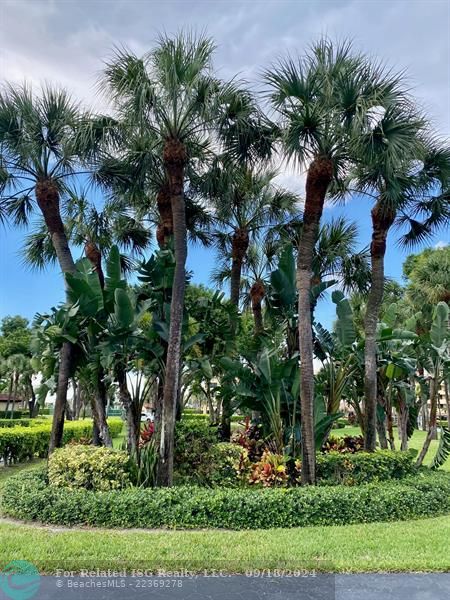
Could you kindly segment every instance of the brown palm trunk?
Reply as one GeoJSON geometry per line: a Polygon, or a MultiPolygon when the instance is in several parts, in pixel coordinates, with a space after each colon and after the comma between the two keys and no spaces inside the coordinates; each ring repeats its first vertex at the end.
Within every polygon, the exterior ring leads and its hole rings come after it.
{"type": "MultiPolygon", "coordinates": [[[[36,200],[41,211],[52,241],[62,273],[75,272],[75,264],[71,253],[61,217],[59,191],[55,182],[50,179],[43,179],[38,181],[35,187],[36,200]]],[[[64,426],[65,404],[66,406],[68,384],[71,373],[72,355],[72,345],[66,341],[61,348],[60,355],[57,389],[49,450],[49,454],[56,448],[61,446],[64,426]]]]}
{"type": "Polygon", "coordinates": [[[166,247],[173,234],[173,221],[170,190],[168,185],[164,183],[161,187],[157,195],[157,206],[159,214],[159,223],[158,223],[156,236],[159,247],[162,248],[166,247]]]}
{"type": "Polygon", "coordinates": [[[450,430],[450,401],[449,384],[447,380],[444,380],[444,390],[446,403],[447,413],[447,426],[450,430]]]}
{"type": "Polygon", "coordinates": [[[5,408],[5,417],[6,419],[7,415],[9,408],[11,402],[13,389],[14,379],[14,374],[12,374],[9,379],[9,383],[8,392],[7,402],[5,408]]]}
{"type": "Polygon", "coordinates": [[[126,372],[122,365],[119,365],[116,370],[116,375],[119,387],[119,392],[120,400],[125,410],[127,425],[127,450],[130,455],[137,457],[140,433],[140,413],[138,416],[127,385],[126,372]]]}
{"type": "Polygon", "coordinates": [[[234,233],[232,239],[232,263],[230,281],[230,300],[237,308],[239,305],[241,280],[243,263],[249,246],[249,236],[247,230],[243,228],[238,228],[234,233]]]}
{"type": "Polygon", "coordinates": [[[399,394],[399,400],[398,404],[399,408],[398,423],[400,438],[401,448],[400,446],[401,451],[408,451],[408,429],[409,413],[409,409],[404,399],[400,397],[400,392],[399,394]]]}
{"type": "Polygon", "coordinates": [[[184,192],[184,170],[186,162],[186,151],[183,144],[174,138],[166,141],[163,153],[164,164],[169,181],[173,222],[175,265],[170,314],[169,336],[167,354],[165,374],[162,419],[160,431],[160,445],[157,478],[159,486],[171,486],[173,481],[174,438],[176,406],[180,381],[181,343],[185,290],[185,266],[187,255],[187,240],[184,192]]]}
{"type": "Polygon", "coordinates": [[[422,448],[416,463],[417,468],[421,466],[430,446],[432,440],[436,439],[437,427],[437,411],[438,389],[437,379],[435,373],[435,377],[430,382],[430,410],[428,431],[422,448]]]}
{"type": "Polygon", "coordinates": [[[326,193],[332,178],[333,168],[331,161],[327,158],[317,157],[311,164],[308,170],[306,185],[306,197],[305,202],[302,233],[299,248],[297,267],[297,286],[299,294],[298,304],[299,342],[301,369],[301,387],[300,398],[301,418],[302,458],[301,479],[303,485],[310,485],[315,483],[315,450],[314,427],[314,380],[313,357],[313,344],[311,314],[311,287],[313,255],[319,229],[326,193]]]}
{"type": "MultiPolygon", "coordinates": [[[[103,445],[107,447],[112,447],[113,445],[107,422],[106,408],[107,402],[107,392],[104,381],[105,372],[103,368],[100,364],[97,370],[96,379],[96,392],[94,397],[94,401],[96,405],[95,413],[96,417],[94,424],[98,431],[98,435],[103,445]]],[[[98,276],[100,285],[103,291],[105,283],[105,279],[102,266],[102,260],[101,253],[96,243],[92,241],[87,241],[85,245],[85,252],[86,256],[91,263],[98,276]]]]}
{"type": "MultiPolygon", "coordinates": [[[[230,301],[238,308],[239,306],[240,292],[243,263],[249,246],[249,236],[247,230],[243,228],[237,228],[232,237],[232,261],[230,281],[230,301]]],[[[222,403],[222,410],[220,428],[220,433],[222,441],[229,441],[231,436],[231,421],[232,411],[231,400],[227,396],[222,403]]]]}
{"type": "Polygon", "coordinates": [[[379,200],[371,212],[373,226],[371,248],[371,287],[368,297],[365,319],[365,381],[364,385],[365,397],[365,430],[364,434],[365,450],[372,452],[376,447],[376,415],[377,393],[377,346],[376,335],[380,309],[383,300],[384,280],[384,259],[386,248],[386,239],[389,230],[394,221],[395,214],[384,209],[379,200]]]}
{"type": "Polygon", "coordinates": [[[250,294],[254,319],[255,327],[255,335],[258,336],[263,333],[264,329],[264,325],[262,311],[262,302],[265,296],[265,288],[263,282],[258,280],[252,286],[250,290],[250,294]]]}
{"type": "Polygon", "coordinates": [[[386,407],[384,399],[380,396],[378,399],[378,406],[382,409],[382,414],[380,414],[381,411],[377,411],[377,428],[379,443],[381,449],[388,449],[388,444],[386,432],[386,407]]]}

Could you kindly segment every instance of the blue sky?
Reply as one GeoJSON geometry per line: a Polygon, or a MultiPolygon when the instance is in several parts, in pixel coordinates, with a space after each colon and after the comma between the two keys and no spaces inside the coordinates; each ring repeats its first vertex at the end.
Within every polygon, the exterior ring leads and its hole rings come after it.
{"type": "MultiPolygon", "coordinates": [[[[258,82],[261,69],[287,53],[300,53],[323,33],[334,39],[352,38],[355,47],[386,62],[396,69],[406,69],[412,90],[433,121],[440,136],[448,139],[450,135],[450,4],[447,0],[245,0],[171,0],[144,2],[133,0],[90,1],[68,0],[57,2],[53,0],[2,0],[0,10],[0,72],[5,80],[21,83],[25,80],[37,87],[45,81],[57,82],[66,87],[84,104],[100,109],[106,108],[93,89],[104,59],[115,45],[124,45],[141,54],[150,48],[159,31],[174,32],[181,28],[204,30],[217,41],[216,64],[220,76],[227,78],[237,74],[251,85],[258,82]]],[[[56,268],[36,274],[24,266],[19,255],[25,231],[0,229],[0,316],[19,313],[31,318],[36,311],[43,312],[63,299],[62,279],[56,268]]],[[[361,248],[370,240],[370,205],[366,200],[353,199],[344,207],[326,207],[324,218],[329,219],[343,214],[358,222],[361,248]]],[[[194,273],[194,281],[207,284],[215,259],[213,252],[190,247],[188,266],[194,273]]],[[[386,264],[387,276],[401,279],[401,265],[407,253],[395,246],[396,231],[390,234],[386,264]]],[[[302,195],[304,177],[290,170],[280,174],[279,183],[302,195]]],[[[331,303],[324,300],[318,307],[318,319],[328,326],[334,314],[331,303]]],[[[436,236],[429,245],[448,241],[448,231],[436,236]]]]}
{"type": "MultiPolygon", "coordinates": [[[[57,267],[52,267],[40,272],[33,271],[23,264],[19,251],[24,239],[25,230],[6,229],[1,232],[0,249],[0,318],[8,314],[21,314],[31,319],[36,312],[44,312],[64,299],[62,278],[57,267]]],[[[352,200],[345,206],[330,206],[325,209],[324,221],[343,215],[357,223],[359,231],[361,249],[370,242],[371,226],[369,217],[370,201],[359,197],[352,200]]],[[[209,284],[211,272],[216,260],[214,250],[192,245],[189,249],[188,269],[193,271],[193,282],[209,284]]],[[[402,262],[409,252],[399,247],[396,241],[399,233],[394,229],[390,234],[386,259],[386,275],[399,281],[402,277],[402,262]]],[[[327,297],[319,303],[317,310],[317,319],[325,325],[330,326],[334,318],[334,306],[327,297]]],[[[441,231],[428,245],[435,245],[447,239],[441,231]]],[[[74,253],[77,257],[81,251],[74,249],[74,253]]]]}

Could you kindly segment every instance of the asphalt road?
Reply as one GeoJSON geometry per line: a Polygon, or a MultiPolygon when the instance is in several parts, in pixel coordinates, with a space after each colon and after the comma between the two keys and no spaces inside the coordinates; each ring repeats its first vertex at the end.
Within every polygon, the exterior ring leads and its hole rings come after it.
{"type": "MultiPolygon", "coordinates": [[[[372,574],[350,575],[322,575],[303,577],[294,576],[280,577],[235,575],[231,576],[157,577],[120,577],[120,575],[111,577],[69,576],[63,577],[45,576],[41,577],[39,589],[31,596],[37,600],[138,600],[150,598],[156,600],[257,600],[443,600],[450,600],[450,573],[448,574],[372,574]]],[[[9,600],[26,600],[17,589],[9,600]]],[[[0,599],[9,598],[1,590],[0,599]]]]}

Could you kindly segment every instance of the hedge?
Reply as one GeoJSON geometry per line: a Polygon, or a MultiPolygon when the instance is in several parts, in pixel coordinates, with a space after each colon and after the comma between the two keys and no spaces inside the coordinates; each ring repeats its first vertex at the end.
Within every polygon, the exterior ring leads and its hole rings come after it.
{"type": "Polygon", "coordinates": [[[130,488],[118,491],[98,492],[48,487],[45,469],[18,474],[8,479],[4,485],[1,509],[7,516],[57,525],[83,525],[109,527],[144,528],[166,527],[175,528],[214,528],[247,529],[325,525],[341,525],[370,522],[404,520],[450,513],[450,476],[445,473],[422,473],[404,480],[369,484],[352,487],[343,486],[253,490],[245,489],[212,489],[190,486],[156,489],[130,488]]]}
{"type": "Polygon", "coordinates": [[[317,477],[320,483],[353,485],[358,484],[395,479],[402,479],[417,472],[414,461],[416,451],[405,452],[386,450],[379,450],[373,453],[364,452],[344,453],[333,451],[317,455],[317,477]]]}
{"type": "MultiPolygon", "coordinates": [[[[19,461],[31,458],[34,456],[45,457],[47,454],[50,437],[52,424],[50,420],[48,422],[33,426],[19,426],[0,429],[0,456],[6,463],[19,461]]],[[[79,421],[67,421],[64,426],[63,445],[74,440],[79,441],[92,436],[92,420],[81,420],[79,421]]],[[[119,435],[122,429],[123,423],[121,419],[115,418],[111,418],[108,422],[112,437],[119,435]]]]}

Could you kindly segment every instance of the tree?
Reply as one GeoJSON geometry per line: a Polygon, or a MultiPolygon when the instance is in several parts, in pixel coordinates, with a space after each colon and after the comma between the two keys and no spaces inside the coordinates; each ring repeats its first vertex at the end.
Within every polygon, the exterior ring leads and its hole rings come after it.
{"type": "Polygon", "coordinates": [[[427,122],[415,109],[411,101],[406,97],[403,103],[390,104],[374,126],[361,139],[361,161],[355,172],[355,186],[373,198],[374,203],[371,213],[372,220],[371,263],[371,286],[367,301],[365,320],[365,400],[366,407],[365,448],[369,451],[374,451],[376,442],[377,366],[376,353],[376,332],[383,298],[384,282],[384,261],[388,233],[395,223],[409,226],[409,231],[402,237],[405,244],[423,241],[436,229],[445,224],[450,214],[448,195],[450,176],[450,149],[437,145],[430,139],[427,122]]]}
{"type": "MultiPolygon", "coordinates": [[[[74,272],[75,266],[61,214],[61,201],[67,180],[73,177],[77,168],[94,152],[107,121],[81,112],[66,91],[45,87],[39,95],[34,94],[27,86],[17,87],[9,85],[0,93],[0,191],[2,202],[15,224],[20,225],[26,224],[29,215],[37,205],[43,217],[62,272],[67,273],[74,272]]],[[[70,342],[65,342],[61,350],[55,408],[50,445],[50,451],[61,445],[68,383],[71,372],[72,349],[70,342]]]]}
{"type": "Polygon", "coordinates": [[[279,187],[274,182],[276,171],[255,172],[247,168],[226,169],[213,169],[211,176],[214,181],[211,191],[216,227],[215,238],[221,264],[215,278],[219,283],[219,276],[223,280],[228,277],[230,284],[230,299],[235,306],[239,306],[242,271],[247,257],[249,245],[253,243],[263,244],[269,233],[270,228],[286,221],[293,214],[298,198],[293,194],[279,187]]]}
{"type": "Polygon", "coordinates": [[[310,300],[313,256],[325,199],[331,185],[335,182],[337,188],[342,187],[342,179],[357,159],[356,150],[357,143],[367,127],[371,110],[393,101],[397,95],[398,81],[362,55],[353,55],[349,43],[336,46],[323,39],[311,49],[310,53],[296,61],[290,58],[280,62],[276,68],[266,73],[266,81],[271,89],[271,101],[281,118],[282,138],[283,147],[288,157],[306,170],[306,191],[303,220],[303,227],[298,256],[297,271],[299,327],[301,371],[302,451],[302,483],[309,484],[315,483],[314,418],[314,391],[313,346],[311,321],[310,300]]]}
{"type": "Polygon", "coordinates": [[[222,98],[223,86],[213,75],[211,61],[214,46],[207,37],[195,37],[182,33],[173,38],[162,36],[156,48],[141,59],[128,52],[118,52],[106,67],[104,74],[104,81],[125,121],[138,124],[142,123],[156,135],[158,151],[167,180],[167,201],[170,197],[173,228],[174,252],[176,264],[174,276],[170,315],[169,335],[165,375],[158,469],[158,483],[166,487],[172,485],[175,416],[180,380],[181,336],[185,288],[185,266],[187,254],[187,235],[184,190],[189,169],[193,167],[193,157],[201,155],[208,143],[208,136],[214,128],[222,98]]]}

